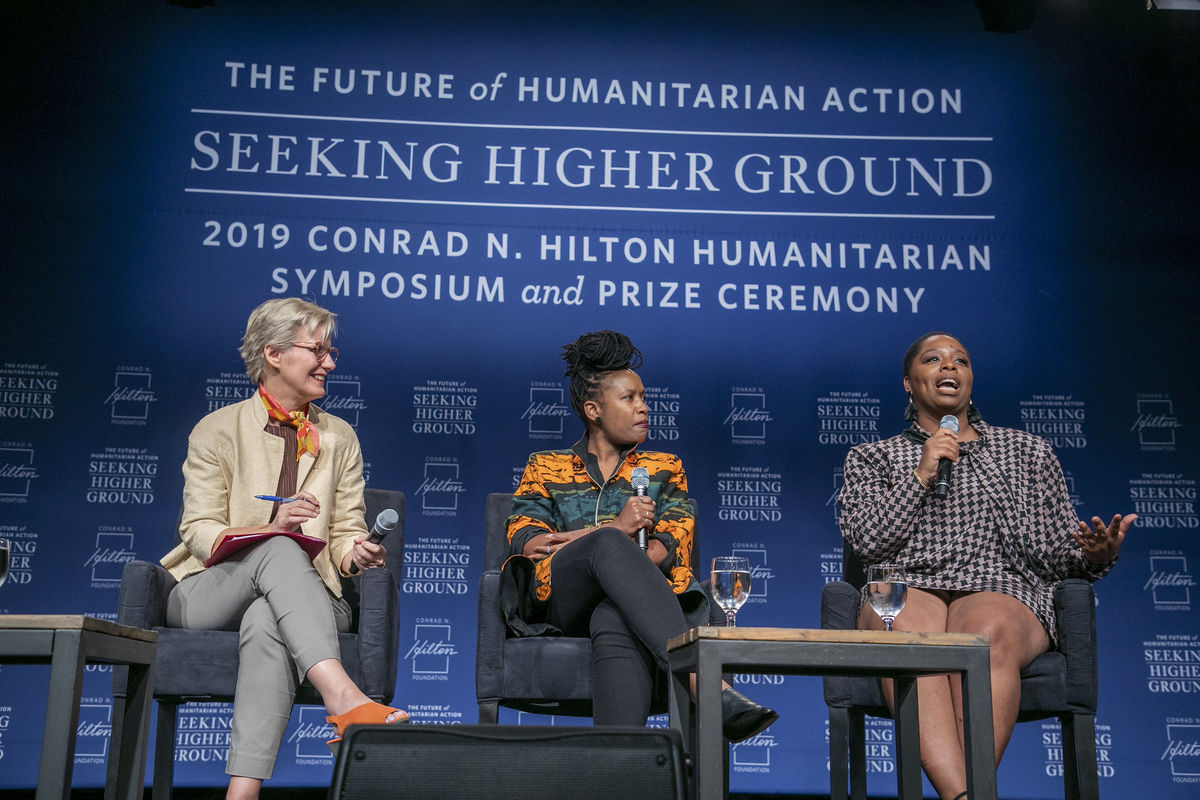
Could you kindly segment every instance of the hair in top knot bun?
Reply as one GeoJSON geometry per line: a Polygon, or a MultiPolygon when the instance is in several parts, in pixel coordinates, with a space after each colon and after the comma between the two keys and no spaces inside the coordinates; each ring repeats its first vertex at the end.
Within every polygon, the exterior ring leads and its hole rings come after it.
{"type": "Polygon", "coordinates": [[[571,378],[570,389],[571,405],[578,416],[587,424],[583,408],[585,401],[597,398],[601,390],[601,380],[604,375],[615,371],[639,369],[643,362],[642,354],[626,335],[612,330],[603,330],[582,335],[572,343],[564,345],[562,357],[568,365],[564,375],[571,378]]]}

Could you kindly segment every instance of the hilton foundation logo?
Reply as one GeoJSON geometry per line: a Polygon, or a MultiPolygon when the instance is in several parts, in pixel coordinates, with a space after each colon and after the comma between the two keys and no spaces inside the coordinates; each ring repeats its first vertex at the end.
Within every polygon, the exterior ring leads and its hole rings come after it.
{"type": "Polygon", "coordinates": [[[412,433],[432,435],[472,435],[476,433],[476,416],[478,397],[476,388],[467,385],[465,381],[450,381],[436,380],[414,387],[412,392],[413,420],[412,433]]]}
{"type": "Polygon", "coordinates": [[[40,477],[34,465],[35,450],[30,446],[18,443],[0,443],[0,502],[24,503],[28,501],[32,481],[40,477]]]}
{"type": "Polygon", "coordinates": [[[119,367],[114,376],[114,386],[104,403],[110,407],[110,422],[115,425],[147,425],[151,405],[156,402],[157,398],[152,388],[152,375],[148,369],[136,367],[119,367]]]}
{"type": "Polygon", "coordinates": [[[323,708],[314,706],[297,706],[297,724],[287,736],[286,741],[289,746],[294,748],[295,764],[300,765],[327,766],[332,762],[332,754],[326,743],[335,736],[334,727],[325,721],[326,712],[323,708]]]}
{"type": "Polygon", "coordinates": [[[1147,690],[1155,694],[1178,695],[1181,701],[1200,693],[1200,636],[1193,634],[1157,634],[1154,640],[1143,643],[1143,656],[1147,669],[1147,690]]]}
{"type": "Polygon", "coordinates": [[[45,365],[35,365],[12,363],[5,363],[0,369],[0,419],[47,420],[54,418],[54,401],[59,385],[58,372],[47,369],[45,365]]]}
{"type": "Polygon", "coordinates": [[[723,423],[729,426],[733,444],[766,444],[767,432],[767,423],[772,421],[773,417],[768,410],[765,392],[761,388],[751,387],[732,387],[730,398],[730,410],[723,423]]]}
{"type": "Polygon", "coordinates": [[[770,582],[773,577],[773,571],[768,563],[768,552],[766,547],[759,543],[735,542],[731,549],[731,555],[745,557],[749,561],[751,572],[751,590],[746,600],[750,603],[766,603],[770,582]]]}
{"type": "Polygon", "coordinates": [[[863,392],[848,392],[832,392],[817,400],[818,443],[845,447],[879,440],[880,400],[863,392]]]}
{"type": "Polygon", "coordinates": [[[76,745],[74,759],[75,765],[90,764],[102,764],[106,761],[112,724],[112,705],[110,700],[96,697],[87,697],[82,700],[79,707],[79,715],[76,733],[76,745]]]}
{"type": "Polygon", "coordinates": [[[94,504],[131,505],[148,505],[153,503],[155,498],[154,483],[157,477],[158,457],[143,449],[109,447],[102,453],[92,454],[88,466],[88,486],[85,496],[86,502],[94,504]]]}
{"type": "Polygon", "coordinates": [[[769,729],[764,732],[732,746],[730,764],[732,771],[738,773],[771,773],[771,754],[779,743],[769,729]]]}
{"type": "Polygon", "coordinates": [[[427,457],[425,465],[424,478],[414,494],[422,500],[422,513],[426,516],[457,516],[459,496],[466,491],[459,474],[459,465],[454,458],[427,457]]]}
{"type": "Polygon", "coordinates": [[[1170,764],[1170,773],[1175,783],[1200,783],[1200,725],[1194,717],[1180,717],[1166,719],[1166,732],[1167,744],[1159,760],[1170,764]]]}
{"type": "Polygon", "coordinates": [[[1144,473],[1138,478],[1130,479],[1130,497],[1133,507],[1132,512],[1138,514],[1137,528],[1193,529],[1200,526],[1200,519],[1197,515],[1196,508],[1197,489],[1195,480],[1185,478],[1179,473],[1144,473]]]}
{"type": "Polygon", "coordinates": [[[414,641],[405,654],[404,659],[411,662],[412,676],[414,680],[446,681],[449,679],[451,658],[459,653],[452,641],[452,626],[447,620],[429,620],[418,620],[414,627],[414,641]]]}
{"type": "Polygon", "coordinates": [[[831,494],[827,499],[825,503],[826,507],[832,508],[835,524],[840,524],[840,507],[839,498],[840,492],[844,484],[844,470],[841,466],[834,470],[833,477],[833,489],[831,494]]]}
{"type": "Polygon", "coordinates": [[[105,526],[100,528],[96,536],[94,552],[84,561],[84,567],[90,569],[91,584],[93,588],[119,588],[124,565],[136,559],[137,554],[134,548],[134,534],[125,526],[105,526]]]}
{"type": "Polygon", "coordinates": [[[1045,439],[1056,449],[1082,449],[1087,447],[1087,438],[1085,428],[1086,410],[1083,402],[1076,400],[1070,395],[1035,395],[1029,400],[1020,401],[1020,417],[1024,431],[1045,439]]]}
{"type": "Polygon", "coordinates": [[[1176,432],[1184,426],[1175,415],[1171,396],[1163,394],[1139,394],[1136,399],[1136,417],[1130,429],[1137,434],[1140,449],[1144,452],[1174,452],[1176,445],[1176,432]]]}
{"type": "Polygon", "coordinates": [[[666,388],[646,387],[645,401],[649,410],[649,429],[647,442],[673,442],[679,439],[680,396],[678,392],[673,392],[666,388]]]}
{"type": "Polygon", "coordinates": [[[317,404],[323,409],[343,419],[353,427],[357,428],[360,421],[360,412],[368,408],[362,397],[361,381],[354,375],[329,376],[325,381],[326,395],[317,404]]]}
{"type": "Polygon", "coordinates": [[[520,418],[527,422],[529,437],[533,439],[560,439],[564,434],[564,420],[574,415],[565,400],[563,387],[557,383],[535,381],[530,383],[528,404],[520,418]]]}
{"type": "Polygon", "coordinates": [[[1190,611],[1192,606],[1190,593],[1196,582],[1189,570],[1186,556],[1182,551],[1170,550],[1152,550],[1149,554],[1149,575],[1142,589],[1150,593],[1156,611],[1190,611]]]}

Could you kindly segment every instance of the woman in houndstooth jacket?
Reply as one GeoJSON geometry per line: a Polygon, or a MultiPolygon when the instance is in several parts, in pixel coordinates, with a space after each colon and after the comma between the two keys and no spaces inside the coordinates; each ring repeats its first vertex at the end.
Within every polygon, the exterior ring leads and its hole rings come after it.
{"type": "MultiPolygon", "coordinates": [[[[1053,644],[1054,619],[1051,600],[1056,582],[1071,576],[1096,581],[1113,567],[1123,539],[1137,515],[1116,515],[1107,523],[1095,516],[1089,524],[1076,518],[1058,460],[1044,440],[1022,431],[986,425],[972,403],[973,374],[968,350],[954,336],[934,331],[911,344],[903,360],[903,383],[911,401],[905,417],[913,424],[902,435],[854,447],[846,457],[840,524],[844,539],[866,565],[888,562],[905,566],[910,583],[905,608],[895,621],[896,630],[985,634],[990,636],[995,753],[997,764],[1011,736],[1019,707],[1021,669],[1053,644]],[[940,458],[954,462],[950,494],[939,499],[933,490],[940,458]],[[958,421],[958,433],[938,423],[947,414],[958,421]]],[[[958,677],[934,676],[918,680],[921,756],[927,777],[944,800],[966,798],[960,685],[958,677]]],[[[883,630],[883,622],[866,604],[859,616],[859,628],[883,630]]],[[[890,680],[882,682],[886,699],[892,703],[890,680]]]]}

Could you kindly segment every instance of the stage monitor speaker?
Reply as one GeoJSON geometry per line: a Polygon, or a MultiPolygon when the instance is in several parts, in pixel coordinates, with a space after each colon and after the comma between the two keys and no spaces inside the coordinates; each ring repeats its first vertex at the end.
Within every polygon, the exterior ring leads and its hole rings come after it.
{"type": "Polygon", "coordinates": [[[367,725],[348,728],[337,757],[328,800],[509,800],[611,800],[623,797],[650,800],[684,800],[687,788],[681,740],[677,731],[667,729],[612,727],[562,727],[478,725],[367,725]]]}

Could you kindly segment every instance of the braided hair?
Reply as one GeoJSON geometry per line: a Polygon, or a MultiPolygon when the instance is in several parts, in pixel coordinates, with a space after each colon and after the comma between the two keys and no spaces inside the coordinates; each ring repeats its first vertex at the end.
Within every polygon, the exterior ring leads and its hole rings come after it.
{"type": "Polygon", "coordinates": [[[638,369],[643,363],[642,354],[626,335],[612,330],[603,330],[582,335],[572,343],[563,346],[562,358],[568,365],[564,375],[570,378],[570,397],[572,408],[586,426],[588,422],[583,405],[589,400],[596,400],[602,391],[605,376],[612,372],[638,369]]]}

